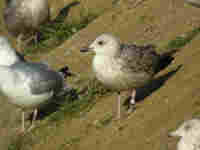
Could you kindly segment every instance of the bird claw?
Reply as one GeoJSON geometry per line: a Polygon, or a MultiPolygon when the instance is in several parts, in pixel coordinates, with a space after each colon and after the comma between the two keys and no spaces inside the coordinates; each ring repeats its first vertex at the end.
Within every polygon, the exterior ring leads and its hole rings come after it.
{"type": "Polygon", "coordinates": [[[32,124],[27,130],[27,132],[30,132],[35,126],[32,124]]]}
{"type": "Polygon", "coordinates": [[[129,115],[136,109],[136,107],[134,104],[130,104],[129,108],[127,112],[128,116],[129,115]]]}

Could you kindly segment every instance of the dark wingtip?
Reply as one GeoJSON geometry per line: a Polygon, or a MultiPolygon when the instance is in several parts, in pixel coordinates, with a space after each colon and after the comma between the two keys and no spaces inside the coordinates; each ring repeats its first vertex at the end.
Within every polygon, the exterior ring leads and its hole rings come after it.
{"type": "Polygon", "coordinates": [[[175,53],[176,53],[180,50],[178,49],[170,49],[172,50],[168,50],[168,51],[163,53],[163,54],[160,55],[160,61],[158,69],[156,70],[156,74],[157,73],[164,69],[171,64],[174,59],[174,57],[173,57],[175,53]]]}
{"type": "Polygon", "coordinates": [[[69,76],[73,76],[74,74],[69,71],[69,67],[67,66],[64,67],[60,69],[59,69],[58,73],[59,71],[64,77],[65,78],[69,76]]]}

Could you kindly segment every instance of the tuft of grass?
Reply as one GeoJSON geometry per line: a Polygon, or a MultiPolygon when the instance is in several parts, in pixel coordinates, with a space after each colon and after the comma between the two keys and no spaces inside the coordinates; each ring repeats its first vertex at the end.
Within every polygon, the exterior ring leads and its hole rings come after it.
{"type": "Polygon", "coordinates": [[[105,114],[105,116],[100,120],[96,120],[94,123],[95,127],[98,129],[102,128],[106,126],[112,121],[113,117],[114,116],[110,113],[109,113],[105,114]]]}
{"type": "Polygon", "coordinates": [[[136,20],[138,22],[136,23],[143,24],[148,23],[153,21],[154,19],[154,17],[149,15],[140,15],[142,16],[138,16],[136,20]]]}
{"type": "Polygon", "coordinates": [[[120,0],[112,0],[112,4],[114,5],[118,4],[120,0]]]}
{"type": "Polygon", "coordinates": [[[59,45],[64,41],[71,37],[74,34],[80,30],[86,27],[87,27],[87,25],[95,19],[101,14],[95,12],[91,12],[93,11],[85,13],[83,12],[79,15],[81,15],[81,21],[70,21],[72,22],[66,21],[64,22],[63,18],[61,16],[61,19],[57,19],[41,26],[40,29],[40,36],[39,43],[35,44],[32,44],[23,50],[24,55],[30,55],[38,53],[43,53],[51,51],[51,50],[59,45]]]}
{"type": "Polygon", "coordinates": [[[192,30],[186,33],[182,36],[178,36],[173,40],[170,41],[165,48],[170,49],[176,49],[184,47],[184,46],[192,41],[200,32],[200,26],[199,28],[195,28],[192,30]]]}
{"type": "Polygon", "coordinates": [[[141,24],[145,23],[145,21],[147,18],[148,17],[144,15],[142,16],[138,16],[137,21],[137,22],[141,24]]]}
{"type": "Polygon", "coordinates": [[[81,137],[76,136],[72,136],[74,137],[66,138],[64,143],[59,146],[58,150],[65,150],[67,146],[68,147],[72,147],[74,145],[79,143],[81,139],[81,137]]]}
{"type": "Polygon", "coordinates": [[[92,108],[96,103],[96,98],[97,96],[100,97],[108,93],[109,90],[105,89],[96,79],[93,79],[88,81],[88,84],[81,89],[77,89],[75,93],[75,90],[74,93],[68,94],[65,97],[65,103],[63,103],[59,109],[60,110],[56,112],[49,117],[49,120],[54,121],[56,121],[61,120],[67,116],[70,118],[71,117],[80,117],[84,115],[92,109],[92,108]]]}
{"type": "Polygon", "coordinates": [[[32,149],[30,148],[34,143],[32,137],[27,134],[27,135],[20,136],[14,137],[12,138],[10,144],[8,146],[7,150],[23,150],[32,149]]]}

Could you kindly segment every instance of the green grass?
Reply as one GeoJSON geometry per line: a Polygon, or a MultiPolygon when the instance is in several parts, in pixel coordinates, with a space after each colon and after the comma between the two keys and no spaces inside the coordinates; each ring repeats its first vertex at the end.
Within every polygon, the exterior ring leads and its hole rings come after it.
{"type": "Polygon", "coordinates": [[[39,53],[44,53],[48,52],[52,50],[56,47],[60,45],[61,43],[69,38],[74,34],[80,30],[86,27],[88,27],[86,26],[100,15],[100,14],[96,12],[92,11],[86,13],[83,11],[81,11],[81,20],[79,21],[73,21],[69,22],[69,21],[64,22],[63,17],[61,17],[52,22],[48,23],[40,27],[41,38],[38,44],[31,44],[31,45],[26,47],[23,52],[25,56],[26,55],[31,55],[39,53]]]}
{"type": "Polygon", "coordinates": [[[121,0],[112,0],[112,4],[114,5],[119,4],[117,3],[121,0]]]}
{"type": "Polygon", "coordinates": [[[96,120],[94,124],[97,129],[100,129],[106,126],[111,122],[113,118],[113,114],[111,113],[106,113],[102,119],[98,120],[96,120]]]}
{"type": "Polygon", "coordinates": [[[66,149],[71,147],[79,143],[81,139],[81,137],[79,137],[73,136],[75,137],[70,137],[66,138],[64,143],[59,146],[58,150],[66,150],[66,149]]]}
{"type": "Polygon", "coordinates": [[[184,47],[186,45],[192,41],[200,32],[200,28],[194,28],[194,29],[186,33],[182,36],[178,36],[173,40],[172,40],[167,44],[168,45],[164,47],[167,49],[176,49],[184,47]]]}
{"type": "Polygon", "coordinates": [[[138,16],[137,18],[137,22],[140,24],[144,24],[146,19],[147,19],[147,16],[143,15],[144,16],[138,16]]]}
{"type": "Polygon", "coordinates": [[[154,17],[149,15],[140,15],[142,16],[137,16],[136,20],[138,24],[143,24],[151,22],[154,20],[154,17]]]}
{"type": "Polygon", "coordinates": [[[53,114],[47,119],[53,121],[58,121],[63,119],[67,117],[65,116],[68,116],[68,118],[76,117],[80,117],[84,115],[91,110],[94,105],[96,104],[96,100],[97,96],[99,97],[104,96],[110,91],[106,89],[105,89],[102,84],[95,79],[90,79],[85,86],[76,90],[72,90],[71,93],[66,95],[64,99],[64,103],[61,104],[59,110],[53,114]]]}
{"type": "Polygon", "coordinates": [[[7,150],[31,150],[31,146],[35,143],[32,141],[34,141],[30,135],[28,134],[26,135],[22,135],[18,136],[20,135],[11,138],[11,141],[9,145],[8,146],[7,150]]]}
{"type": "MultiPolygon", "coordinates": [[[[82,88],[75,90],[71,90],[71,92],[66,95],[66,96],[56,100],[56,101],[53,105],[55,108],[55,105],[59,105],[59,109],[55,112],[44,119],[44,122],[40,122],[38,127],[34,130],[31,131],[31,133],[28,133],[23,136],[18,136],[13,139],[9,145],[7,150],[31,150],[31,146],[39,140],[37,139],[41,139],[45,140],[49,135],[49,132],[55,132],[55,131],[61,122],[62,121],[68,119],[77,118],[83,117],[86,113],[90,111],[96,103],[96,98],[99,97],[105,96],[108,94],[109,90],[105,89],[96,79],[90,79],[82,88]],[[63,99],[64,97],[64,104],[63,101],[62,103],[63,99]],[[53,124],[49,123],[52,122],[53,124]],[[51,127],[53,128],[48,128],[51,127]],[[59,102],[60,99],[60,103],[59,102]]],[[[75,146],[80,142],[81,138],[79,137],[70,137],[66,138],[65,142],[59,146],[58,150],[63,150],[67,148],[68,147],[75,146]]],[[[102,118],[99,122],[99,128],[103,128],[101,127],[108,125],[112,120],[112,115],[110,114],[106,114],[103,119],[102,118]]]]}

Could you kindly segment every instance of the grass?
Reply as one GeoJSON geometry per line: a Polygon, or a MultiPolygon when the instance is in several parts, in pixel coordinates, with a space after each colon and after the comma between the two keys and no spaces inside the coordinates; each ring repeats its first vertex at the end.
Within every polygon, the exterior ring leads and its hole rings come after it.
{"type": "MultiPolygon", "coordinates": [[[[47,121],[51,121],[58,122],[67,118],[80,117],[84,116],[88,112],[90,111],[97,102],[96,99],[98,97],[105,96],[109,91],[104,88],[97,80],[91,78],[82,88],[78,88],[74,90],[71,90],[69,94],[64,97],[64,104],[59,98],[57,102],[59,106],[59,110],[55,112],[48,117],[47,116],[47,121]]],[[[27,55],[32,55],[34,51],[34,53],[45,52],[49,51],[60,44],[65,40],[81,29],[86,27],[91,21],[98,17],[98,14],[92,13],[85,15],[83,19],[79,22],[65,23],[61,21],[58,21],[54,24],[48,24],[42,27],[42,33],[43,37],[38,45],[33,45],[23,52],[27,55]]],[[[184,36],[179,36],[169,42],[166,47],[167,49],[182,48],[187,44],[200,33],[200,28],[196,28],[184,34],[184,36]]],[[[38,139],[34,139],[29,133],[29,135],[15,139],[11,143],[8,147],[8,150],[24,150],[32,145],[38,139]]],[[[113,118],[112,114],[106,113],[102,119],[95,121],[95,126],[98,130],[110,124],[113,118]]],[[[58,150],[63,150],[71,146],[80,142],[81,138],[79,137],[68,137],[62,145],[61,144],[58,150]]],[[[141,21],[144,21],[146,19],[145,16],[141,16],[141,21]]],[[[47,126],[43,126],[37,130],[41,130],[47,126]]],[[[42,135],[44,139],[44,131],[42,135]]],[[[171,131],[175,129],[170,129],[171,131]]]]}
{"type": "Polygon", "coordinates": [[[79,89],[70,91],[72,92],[71,94],[67,94],[65,98],[65,102],[60,105],[59,111],[56,112],[49,117],[48,120],[54,121],[58,121],[63,119],[67,116],[71,118],[72,117],[80,117],[84,115],[92,109],[92,108],[96,103],[96,99],[97,95],[99,97],[103,96],[107,94],[109,90],[105,89],[102,84],[95,79],[93,79],[88,81],[87,85],[79,89]]]}
{"type": "Polygon", "coordinates": [[[35,44],[30,44],[30,46],[26,47],[23,52],[25,56],[26,55],[33,55],[33,54],[49,52],[50,51],[61,44],[61,43],[69,38],[74,34],[80,30],[86,27],[87,27],[88,24],[98,17],[100,13],[97,13],[93,11],[87,11],[87,13],[86,13],[83,11],[81,11],[81,21],[73,21],[69,22],[69,21],[64,22],[63,17],[60,17],[51,22],[41,26],[40,31],[40,38],[39,43],[35,44]]]}
{"type": "MultiPolygon", "coordinates": [[[[88,82],[81,87],[82,88],[73,89],[67,94],[63,97],[58,98],[48,109],[54,108],[58,107],[58,110],[57,110],[51,114],[47,113],[44,122],[40,122],[40,126],[35,130],[32,131],[31,134],[27,134],[24,136],[18,136],[12,139],[9,145],[7,150],[27,150],[31,149],[31,145],[38,141],[41,137],[43,139],[49,136],[49,130],[47,126],[55,126],[51,124],[49,125],[49,122],[53,122],[57,126],[59,123],[67,118],[71,119],[75,117],[80,117],[84,116],[88,112],[89,112],[96,103],[96,96],[100,97],[106,94],[108,90],[104,89],[104,87],[95,79],[85,81],[88,82]],[[40,134],[40,132],[41,131],[44,133],[40,134]]],[[[71,37],[75,33],[84,28],[92,21],[99,16],[99,13],[90,12],[88,13],[81,12],[81,22],[76,21],[70,22],[64,22],[62,17],[57,19],[53,23],[49,23],[41,27],[41,38],[38,44],[31,44],[23,51],[24,55],[33,55],[41,53],[46,53],[58,46],[64,41],[71,37]]],[[[80,137],[68,137],[64,143],[59,148],[59,150],[62,150],[80,141],[80,137]]]]}
{"type": "Polygon", "coordinates": [[[140,15],[142,16],[138,16],[136,20],[138,22],[136,23],[143,24],[148,23],[153,21],[154,19],[154,17],[149,15],[140,15]]]}
{"type": "Polygon", "coordinates": [[[8,149],[6,150],[31,150],[31,148],[30,148],[32,144],[34,144],[32,137],[28,135],[23,135],[25,136],[18,136],[14,137],[11,139],[11,143],[8,145],[8,149]]]}
{"type": "MultiPolygon", "coordinates": [[[[35,130],[32,131],[31,134],[27,134],[23,136],[18,136],[13,139],[9,145],[7,150],[31,150],[31,145],[35,143],[38,139],[42,138],[44,140],[49,135],[49,131],[53,132],[53,129],[49,129],[48,127],[53,125],[48,123],[53,121],[53,122],[56,126],[62,121],[66,119],[66,118],[71,119],[77,117],[82,117],[88,112],[89,112],[96,103],[96,97],[101,97],[106,95],[109,91],[102,86],[96,79],[91,79],[86,83],[84,87],[76,90],[71,90],[64,98],[64,103],[62,102],[59,103],[59,99],[56,101],[59,106],[59,110],[47,117],[46,122],[40,122],[40,126],[35,130]],[[40,132],[41,131],[44,133],[40,134],[40,132]]],[[[58,150],[63,150],[67,148],[68,147],[70,147],[79,143],[81,139],[80,137],[68,137],[63,144],[59,146],[58,150]]],[[[112,115],[110,114],[106,114],[103,119],[99,120],[99,124],[97,128],[101,128],[104,126],[108,125],[112,120],[112,115]]],[[[54,130],[56,130],[55,126],[54,128],[53,126],[54,130]]],[[[55,103],[53,105],[55,108],[55,103]]]]}
{"type": "Polygon", "coordinates": [[[198,28],[194,28],[194,29],[190,31],[185,33],[185,34],[181,36],[177,36],[175,39],[170,41],[167,45],[167,46],[164,47],[167,49],[176,49],[184,47],[184,46],[192,41],[200,32],[200,27],[198,28]]]}
{"type": "Polygon", "coordinates": [[[97,129],[100,129],[106,126],[111,122],[113,118],[113,114],[111,113],[106,113],[102,119],[98,120],[95,121],[94,124],[97,129]]]}
{"type": "Polygon", "coordinates": [[[79,143],[81,139],[81,137],[79,137],[73,136],[75,137],[66,138],[64,143],[63,144],[59,146],[58,150],[66,150],[66,148],[70,148],[70,147],[74,146],[74,145],[79,143]]]}

